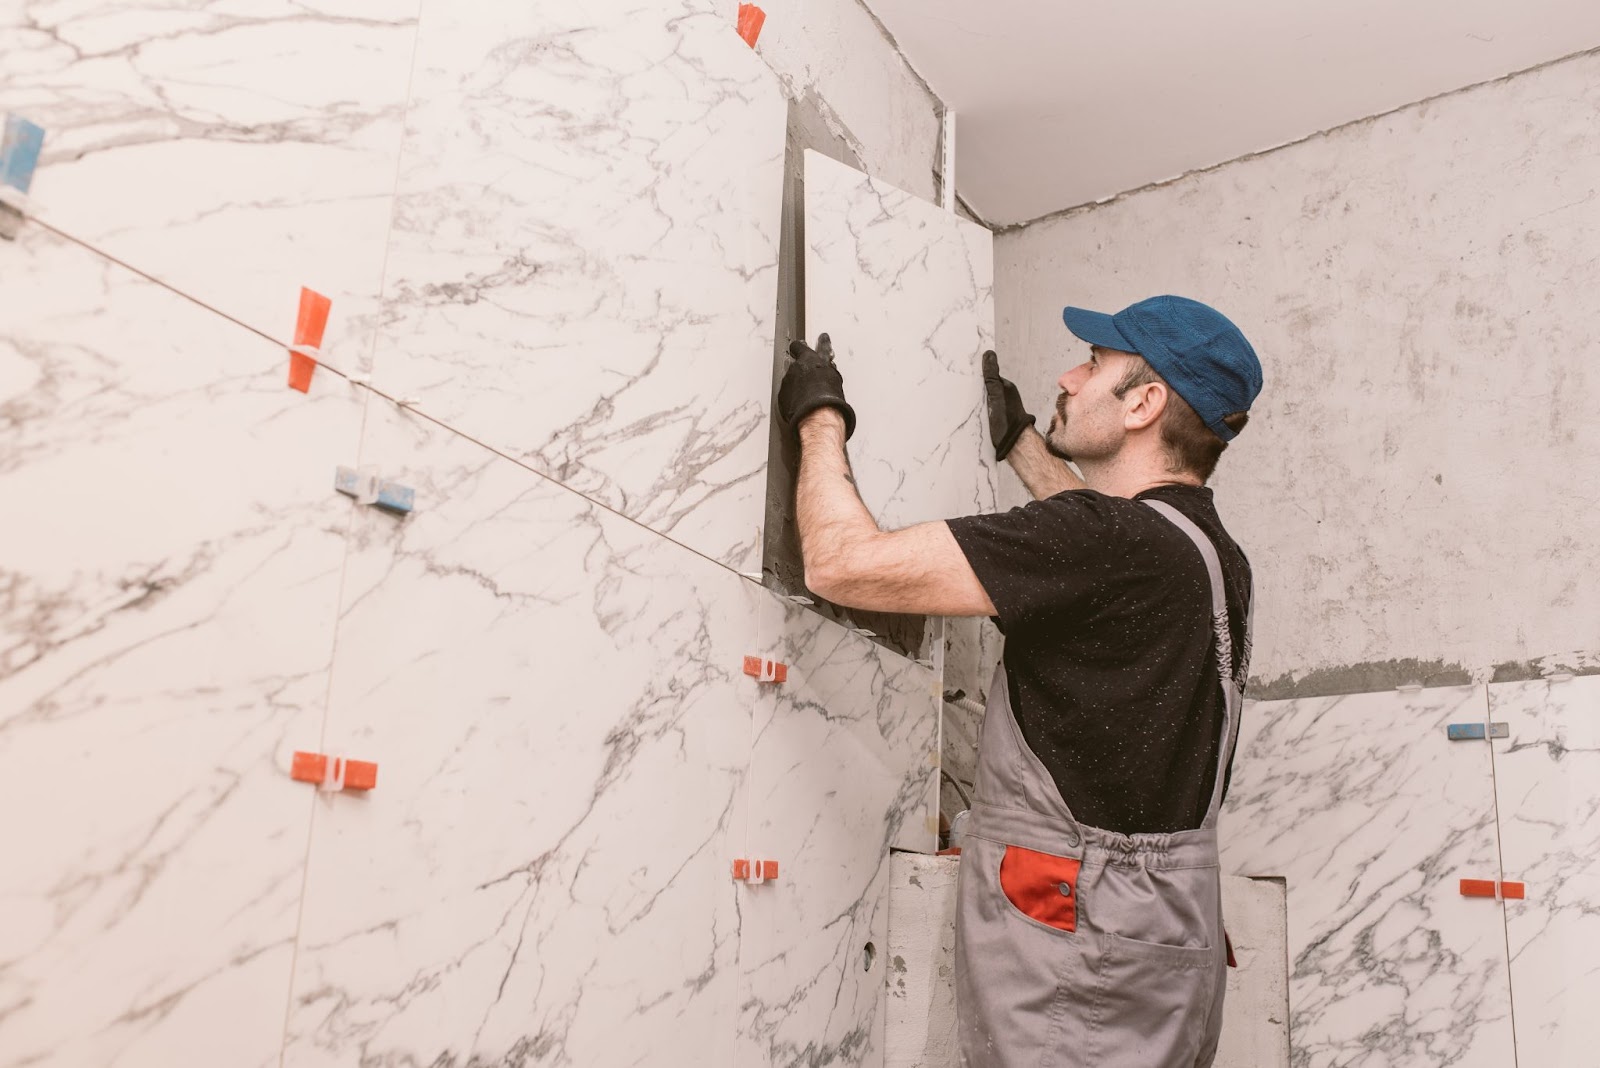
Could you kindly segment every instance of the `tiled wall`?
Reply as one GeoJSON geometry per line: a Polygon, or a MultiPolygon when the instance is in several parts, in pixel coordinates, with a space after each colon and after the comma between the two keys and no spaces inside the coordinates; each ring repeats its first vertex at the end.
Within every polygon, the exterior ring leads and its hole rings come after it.
{"type": "MultiPolygon", "coordinates": [[[[940,689],[982,697],[999,648],[991,628],[950,623],[939,670],[900,656],[749,581],[761,548],[784,105],[775,82],[717,12],[686,1],[653,20],[619,4],[395,5],[322,13],[248,3],[77,9],[32,2],[8,9],[0,103],[49,129],[31,220],[0,263],[0,907],[0,1066],[537,1062],[749,1064],[881,1063],[888,850],[936,844],[940,689]],[[334,298],[324,362],[306,396],[285,389],[285,342],[301,284],[334,298]],[[286,775],[296,748],[376,760],[380,784],[370,795],[322,794],[286,775]],[[330,487],[338,464],[369,464],[418,491],[406,519],[354,504],[330,487]],[[745,887],[728,877],[734,856],[779,859],[777,883],[745,887]],[[765,687],[739,670],[748,652],[786,661],[789,682],[765,687]]],[[[1588,1065],[1599,1038],[1593,1020],[1600,681],[1582,679],[1252,705],[1224,825],[1229,869],[1288,879],[1295,1064],[1588,1065]],[[1526,900],[1461,898],[1459,878],[1525,881],[1526,900]],[[1509,724],[1503,741],[1446,742],[1446,724],[1487,718],[1509,724]]],[[[993,334],[991,255],[983,231],[831,161],[811,159],[807,176],[808,324],[832,332],[862,425],[850,448],[869,503],[889,526],[996,506],[976,363],[993,334]]],[[[956,778],[977,734],[965,719],[941,740],[956,778]]]]}
{"type": "Polygon", "coordinates": [[[643,16],[635,4],[442,5],[320,14],[259,4],[76,11],[30,2],[0,32],[8,72],[0,103],[48,128],[31,221],[0,252],[0,589],[0,854],[0,1065],[472,1063],[879,1064],[888,851],[936,847],[940,676],[752,582],[761,544],[784,115],[778,84],[718,11],[684,0],[643,16]],[[334,298],[322,363],[306,396],[286,388],[287,342],[301,284],[334,298]],[[380,765],[371,793],[322,793],[287,776],[295,749],[341,754],[380,765]],[[336,466],[368,465],[417,491],[414,513],[396,517],[333,492],[336,466]],[[778,881],[751,887],[729,877],[734,857],[778,859],[778,881]],[[741,672],[747,653],[784,660],[789,681],[767,686],[741,672]]]}
{"type": "Polygon", "coordinates": [[[15,0],[0,8],[0,111],[20,113],[48,130],[33,196],[37,217],[260,331],[274,336],[293,318],[299,286],[309,286],[335,299],[327,346],[346,367],[365,357],[382,281],[420,0],[374,0],[349,8],[249,0],[226,3],[158,0],[76,6],[47,0],[15,0]]]}
{"type": "Polygon", "coordinates": [[[0,1065],[263,1064],[276,1061],[295,940],[311,798],[284,774],[291,748],[316,749],[329,681],[350,503],[330,490],[333,467],[358,449],[363,403],[340,378],[320,374],[308,396],[286,390],[283,349],[73,244],[30,225],[16,242],[0,245],[1,494],[6,503],[0,532],[0,849],[0,1013],[0,1065]]]}
{"type": "Polygon", "coordinates": [[[1286,877],[1289,896],[1291,1039],[1296,1068],[1359,1064],[1500,1066],[1514,1064],[1576,1068],[1594,1063],[1594,955],[1600,936],[1591,905],[1600,888],[1594,815],[1600,802],[1600,678],[1584,678],[1256,703],[1248,706],[1222,831],[1225,871],[1286,877]],[[1461,879],[1523,883],[1524,900],[1462,896],[1461,879]],[[1451,741],[1450,724],[1506,723],[1505,739],[1451,741]]]}
{"type": "Polygon", "coordinates": [[[1600,1050],[1600,1019],[1594,1011],[1600,980],[1596,962],[1600,955],[1600,892],[1600,676],[1489,685],[1489,718],[1506,723],[1509,737],[1492,742],[1505,879],[1525,883],[1525,898],[1504,903],[1519,1064],[1566,1068],[1594,1064],[1600,1050]]]}

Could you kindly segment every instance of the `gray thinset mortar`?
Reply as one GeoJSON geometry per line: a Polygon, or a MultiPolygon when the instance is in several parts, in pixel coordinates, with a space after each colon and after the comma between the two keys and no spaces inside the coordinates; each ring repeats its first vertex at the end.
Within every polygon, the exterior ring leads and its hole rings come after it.
{"type": "Polygon", "coordinates": [[[1600,653],[1577,652],[1551,655],[1528,660],[1504,662],[1480,669],[1443,661],[1403,658],[1321,668],[1302,673],[1288,673],[1271,680],[1252,678],[1247,695],[1253,700],[1274,700],[1377,692],[1405,685],[1419,685],[1430,688],[1463,685],[1479,682],[1497,683],[1535,680],[1561,674],[1578,675],[1600,675],[1600,653]]]}

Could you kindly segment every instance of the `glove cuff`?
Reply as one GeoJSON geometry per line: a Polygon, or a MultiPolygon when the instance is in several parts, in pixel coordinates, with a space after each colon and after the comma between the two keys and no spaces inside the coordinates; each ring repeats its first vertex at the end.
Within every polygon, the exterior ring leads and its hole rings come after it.
{"type": "Polygon", "coordinates": [[[832,408],[841,414],[845,422],[846,440],[848,441],[855,429],[856,417],[852,407],[841,398],[816,398],[800,406],[796,411],[791,421],[794,435],[798,438],[800,425],[809,414],[822,408],[832,408]]]}
{"type": "Polygon", "coordinates": [[[1026,428],[1036,425],[1036,418],[1031,414],[1024,414],[1023,418],[1017,421],[1006,433],[1003,439],[996,443],[996,461],[1004,461],[1026,428]]]}

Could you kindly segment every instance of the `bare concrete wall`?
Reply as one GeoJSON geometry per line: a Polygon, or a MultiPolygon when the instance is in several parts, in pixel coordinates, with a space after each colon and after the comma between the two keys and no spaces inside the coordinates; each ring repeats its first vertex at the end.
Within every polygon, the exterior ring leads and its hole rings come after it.
{"type": "Polygon", "coordinates": [[[1063,302],[1113,311],[1143,296],[1174,291],[1215,303],[1240,324],[1262,354],[1267,386],[1248,428],[1224,458],[1214,483],[1223,515],[1255,564],[1260,597],[1254,667],[1258,696],[1374,689],[1407,681],[1434,683],[1592,664],[1600,642],[1600,545],[1592,513],[1600,496],[1600,124],[1600,56],[1589,54],[1330,132],[1307,142],[1000,234],[995,252],[999,351],[1037,413],[1049,413],[1056,377],[1083,355],[1059,320],[1063,302]]]}

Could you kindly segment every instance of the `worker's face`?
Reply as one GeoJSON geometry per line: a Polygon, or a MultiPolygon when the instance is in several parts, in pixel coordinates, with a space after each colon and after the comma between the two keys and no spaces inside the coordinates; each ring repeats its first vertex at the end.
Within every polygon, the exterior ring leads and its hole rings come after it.
{"type": "Polygon", "coordinates": [[[1061,458],[1077,461],[1102,459],[1112,456],[1121,448],[1126,432],[1124,421],[1124,402],[1112,391],[1121,379],[1130,354],[1094,346],[1088,361],[1066,372],[1058,381],[1060,392],[1045,439],[1050,451],[1061,458]]]}

